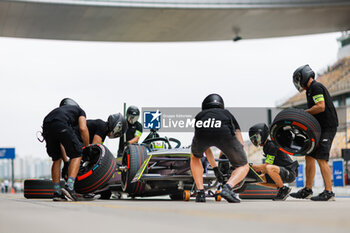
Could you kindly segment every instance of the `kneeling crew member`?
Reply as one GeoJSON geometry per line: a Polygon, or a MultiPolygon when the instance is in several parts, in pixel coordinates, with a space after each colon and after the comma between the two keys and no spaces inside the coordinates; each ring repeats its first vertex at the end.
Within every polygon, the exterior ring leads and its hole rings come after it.
{"type": "Polygon", "coordinates": [[[244,179],[249,171],[249,167],[246,155],[243,149],[243,140],[238,123],[232,114],[228,110],[224,109],[224,102],[221,96],[217,94],[212,94],[207,96],[202,103],[202,110],[195,118],[195,134],[192,142],[191,149],[192,153],[191,158],[191,169],[197,188],[197,193],[196,202],[205,202],[205,196],[203,182],[203,167],[201,161],[204,152],[208,150],[211,146],[215,146],[226,154],[231,164],[235,168],[226,184],[222,188],[221,196],[229,202],[236,203],[240,202],[236,194],[233,190],[233,187],[244,179]]]}
{"type": "Polygon", "coordinates": [[[284,185],[284,183],[290,183],[294,181],[298,173],[298,169],[299,165],[297,161],[293,161],[287,154],[279,150],[272,141],[268,139],[269,131],[267,125],[263,123],[260,123],[253,126],[249,129],[249,136],[252,143],[257,147],[262,146],[263,148],[264,156],[266,157],[265,164],[258,165],[254,164],[252,166],[253,169],[264,174],[262,177],[265,182],[261,185],[273,187],[277,187],[278,191],[277,195],[272,199],[275,201],[284,201],[288,196],[291,190],[292,189],[284,185]]]}

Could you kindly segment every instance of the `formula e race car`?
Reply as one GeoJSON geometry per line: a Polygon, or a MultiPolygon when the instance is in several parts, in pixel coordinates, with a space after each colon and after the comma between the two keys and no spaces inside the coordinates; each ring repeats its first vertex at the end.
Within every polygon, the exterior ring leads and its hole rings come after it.
{"type": "MultiPolygon", "coordinates": [[[[172,200],[188,200],[194,193],[195,189],[195,185],[190,168],[190,159],[191,153],[190,148],[180,148],[181,144],[180,141],[174,138],[160,137],[156,131],[151,131],[147,138],[140,144],[129,145],[125,148],[124,153],[122,158],[117,159],[117,168],[115,173],[108,183],[104,191],[100,192],[102,198],[107,199],[111,196],[111,191],[118,193],[119,198],[121,193],[126,193],[131,197],[141,197],[165,195],[169,195],[172,200]]],[[[214,174],[209,166],[208,172],[203,174],[203,181],[206,190],[217,189],[217,193],[209,192],[209,196],[213,196],[218,200],[218,195],[220,187],[214,174]]],[[[237,192],[242,192],[245,188],[247,183],[258,183],[263,181],[261,177],[250,168],[250,172],[243,182],[235,188],[237,192]]],[[[223,156],[218,160],[220,169],[227,178],[231,175],[232,170],[227,159],[223,156]]]]}
{"type": "MultiPolygon", "coordinates": [[[[169,195],[172,200],[189,200],[194,195],[195,185],[191,172],[190,165],[190,159],[191,153],[190,148],[180,148],[181,144],[180,141],[174,138],[160,137],[155,130],[151,132],[142,144],[136,144],[128,145],[125,149],[122,158],[115,159],[111,152],[104,145],[98,144],[94,144],[84,148],[80,169],[75,184],[75,191],[83,195],[92,193],[99,194],[102,199],[109,199],[113,192],[117,197],[121,198],[123,192],[132,197],[144,197],[164,195],[169,195]]],[[[207,172],[203,175],[204,186],[206,190],[216,189],[216,192],[208,191],[207,197],[215,197],[216,200],[221,200],[219,193],[221,187],[218,183],[214,174],[209,167],[207,172]]],[[[47,182],[39,180],[35,181],[31,180],[25,188],[25,197],[30,198],[39,198],[44,196],[33,195],[38,193],[38,189],[43,189],[41,183],[48,185],[47,182]]],[[[237,193],[244,191],[247,183],[258,183],[263,181],[261,177],[251,169],[248,175],[235,189],[237,193]]],[[[232,170],[227,159],[222,155],[218,160],[220,169],[227,178],[231,175],[232,170]]],[[[50,199],[51,194],[45,197],[50,199]]]]}

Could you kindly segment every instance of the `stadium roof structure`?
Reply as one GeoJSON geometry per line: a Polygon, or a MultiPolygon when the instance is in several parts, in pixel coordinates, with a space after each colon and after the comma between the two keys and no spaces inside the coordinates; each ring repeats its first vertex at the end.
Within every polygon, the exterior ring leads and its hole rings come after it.
{"type": "MultiPolygon", "coordinates": [[[[330,94],[333,98],[343,94],[350,93],[350,57],[346,57],[337,61],[336,63],[331,66],[329,66],[327,70],[322,74],[315,79],[322,84],[326,87],[330,94]]],[[[294,107],[306,104],[305,90],[303,92],[296,94],[281,105],[279,107],[283,108],[294,107]]],[[[292,77],[291,80],[292,83],[292,77]]]]}
{"type": "Polygon", "coordinates": [[[311,34],[350,30],[350,0],[344,0],[150,0],[146,1],[142,0],[0,0],[0,36],[5,37],[32,38],[63,40],[96,41],[145,42],[200,41],[230,40],[262,38],[311,34]]]}

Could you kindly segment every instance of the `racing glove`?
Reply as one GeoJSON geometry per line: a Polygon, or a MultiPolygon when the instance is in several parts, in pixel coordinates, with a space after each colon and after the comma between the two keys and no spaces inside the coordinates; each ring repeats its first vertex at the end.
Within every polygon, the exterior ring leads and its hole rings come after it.
{"type": "Polygon", "coordinates": [[[219,183],[223,183],[224,181],[224,176],[222,172],[217,168],[219,167],[214,167],[213,170],[216,177],[219,183]]]}

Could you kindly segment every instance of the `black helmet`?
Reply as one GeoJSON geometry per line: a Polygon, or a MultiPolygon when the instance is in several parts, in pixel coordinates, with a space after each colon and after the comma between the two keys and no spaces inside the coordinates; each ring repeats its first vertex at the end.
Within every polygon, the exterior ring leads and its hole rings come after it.
{"type": "Polygon", "coordinates": [[[115,138],[119,137],[126,132],[127,128],[128,128],[127,123],[125,119],[120,112],[116,114],[113,114],[109,116],[107,121],[108,129],[108,137],[111,138],[115,138]]]}
{"type": "Polygon", "coordinates": [[[297,90],[300,92],[306,87],[310,77],[314,79],[315,75],[314,71],[311,69],[309,65],[305,65],[296,69],[293,74],[293,82],[297,90]]]}
{"type": "Polygon", "coordinates": [[[224,102],[221,96],[217,94],[210,94],[203,100],[202,105],[202,110],[213,108],[224,108],[224,102]]]}
{"type": "Polygon", "coordinates": [[[269,130],[267,125],[263,123],[259,123],[254,125],[249,129],[249,136],[252,143],[256,146],[261,146],[265,143],[267,139],[269,134],[269,130]]]}
{"type": "Polygon", "coordinates": [[[70,105],[77,106],[79,107],[78,103],[73,100],[74,99],[69,98],[65,98],[61,100],[59,107],[61,107],[66,105],[70,105]]]}
{"type": "Polygon", "coordinates": [[[127,119],[130,124],[134,124],[138,121],[140,113],[139,109],[135,106],[129,106],[126,113],[127,119]]]}

